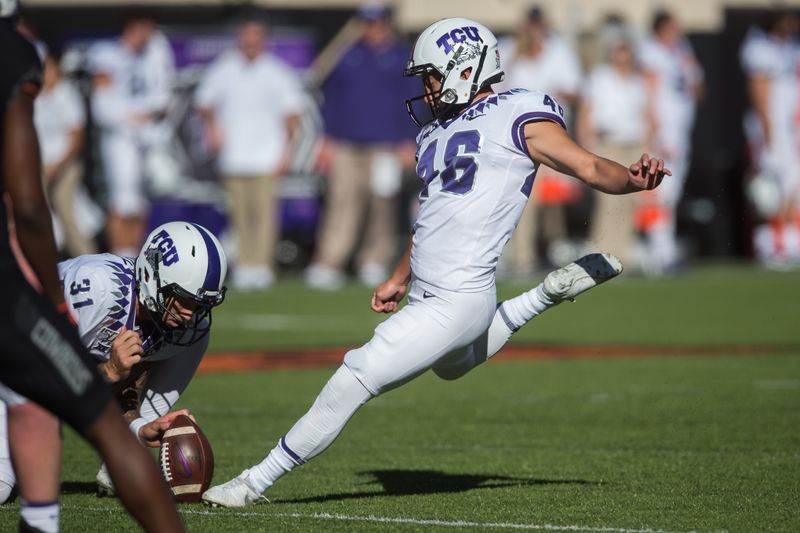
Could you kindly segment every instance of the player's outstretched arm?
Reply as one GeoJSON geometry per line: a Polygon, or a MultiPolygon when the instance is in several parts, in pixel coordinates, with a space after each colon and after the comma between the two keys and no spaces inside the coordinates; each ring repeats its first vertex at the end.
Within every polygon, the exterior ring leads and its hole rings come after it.
{"type": "Polygon", "coordinates": [[[413,238],[410,238],[404,254],[398,262],[392,275],[387,280],[377,287],[373,294],[371,302],[371,309],[376,312],[390,313],[396,311],[398,303],[404,298],[409,283],[411,279],[411,272],[410,261],[413,238]]]}
{"type": "Polygon", "coordinates": [[[611,194],[623,194],[645,190],[653,189],[659,185],[664,177],[672,174],[665,166],[662,159],[652,158],[647,154],[643,154],[640,159],[626,168],[618,163],[601,157],[586,150],[574,142],[567,134],[564,129],[555,123],[542,121],[529,123],[525,127],[526,145],[532,158],[560,172],[576,177],[594,189],[611,194]]]}

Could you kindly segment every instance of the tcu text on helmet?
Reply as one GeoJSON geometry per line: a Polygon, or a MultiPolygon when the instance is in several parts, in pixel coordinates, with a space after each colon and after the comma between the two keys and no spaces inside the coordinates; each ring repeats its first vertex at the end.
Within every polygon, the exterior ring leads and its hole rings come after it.
{"type": "Polygon", "coordinates": [[[456,28],[438,38],[436,41],[437,46],[444,49],[445,54],[449,54],[457,43],[465,42],[467,38],[474,42],[482,42],[483,39],[480,36],[478,28],[473,26],[465,26],[460,28],[456,28]]]}
{"type": "Polygon", "coordinates": [[[151,244],[157,245],[159,250],[161,253],[161,261],[166,267],[175,263],[179,260],[178,252],[172,239],[165,229],[155,234],[151,240],[151,244]]]}

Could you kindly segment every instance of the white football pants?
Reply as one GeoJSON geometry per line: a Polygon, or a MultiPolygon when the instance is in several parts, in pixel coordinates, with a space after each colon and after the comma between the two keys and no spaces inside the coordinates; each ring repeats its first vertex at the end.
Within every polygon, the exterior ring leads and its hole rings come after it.
{"type": "Polygon", "coordinates": [[[371,394],[377,395],[397,387],[441,363],[448,365],[451,357],[462,358],[464,350],[488,330],[494,316],[496,307],[496,292],[494,288],[482,292],[470,293],[457,293],[438,288],[420,280],[414,280],[408,299],[408,304],[376,328],[372,339],[366,345],[345,354],[344,364],[371,394]]]}

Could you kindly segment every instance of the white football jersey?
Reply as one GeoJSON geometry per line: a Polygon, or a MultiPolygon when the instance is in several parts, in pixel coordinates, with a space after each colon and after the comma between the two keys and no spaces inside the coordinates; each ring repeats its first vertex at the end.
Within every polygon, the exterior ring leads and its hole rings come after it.
{"type": "Polygon", "coordinates": [[[655,111],[658,121],[659,129],[658,134],[660,144],[671,150],[678,150],[689,141],[688,134],[693,124],[696,106],[694,88],[702,82],[704,75],[697,62],[689,42],[685,41],[678,46],[670,48],[653,39],[649,39],[643,43],[639,51],[639,58],[646,70],[656,74],[657,78],[655,101],[655,111]]]}
{"type": "MultiPolygon", "coordinates": [[[[741,50],[741,60],[745,73],[749,76],[763,76],[769,78],[769,111],[771,124],[774,129],[773,136],[793,135],[795,128],[796,113],[798,102],[798,68],[800,68],[800,49],[794,40],[780,41],[761,31],[752,30],[747,36],[741,50]]],[[[758,120],[754,115],[750,120],[758,120]]]]}
{"type": "Polygon", "coordinates": [[[101,361],[109,360],[111,352],[111,344],[123,327],[137,331],[142,338],[146,361],[164,360],[180,354],[196,353],[202,356],[208,346],[208,335],[191,346],[177,346],[160,342],[161,337],[156,328],[145,330],[136,325],[136,284],[134,272],[134,258],[107,254],[85,255],[59,263],[58,267],[66,302],[77,322],[78,331],[83,344],[101,361]]]}
{"type": "Polygon", "coordinates": [[[528,155],[523,126],[534,121],[552,121],[564,127],[563,108],[552,98],[544,93],[519,89],[513,89],[478,100],[454,119],[443,121],[435,121],[422,129],[417,138],[417,174],[424,183],[420,196],[420,209],[415,223],[411,259],[412,271],[416,277],[434,286],[453,291],[476,292],[493,286],[496,265],[502,249],[517,225],[528,199],[539,164],[528,155]]]}

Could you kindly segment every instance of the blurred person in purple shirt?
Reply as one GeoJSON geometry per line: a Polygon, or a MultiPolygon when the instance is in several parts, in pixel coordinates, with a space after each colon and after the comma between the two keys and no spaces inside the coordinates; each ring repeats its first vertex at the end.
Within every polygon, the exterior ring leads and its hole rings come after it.
{"type": "Polygon", "coordinates": [[[337,289],[345,280],[344,272],[359,242],[355,263],[361,283],[374,287],[386,277],[386,265],[394,258],[396,235],[396,206],[404,166],[412,166],[414,159],[414,140],[417,130],[409,119],[403,104],[404,100],[414,94],[416,86],[401,74],[409,57],[409,48],[398,40],[393,29],[392,10],[386,6],[371,4],[361,8],[357,14],[363,27],[360,37],[342,56],[323,86],[324,95],[323,114],[326,136],[322,159],[329,163],[325,213],[318,235],[318,245],[314,260],[306,272],[306,281],[310,286],[322,289],[337,289]]]}

